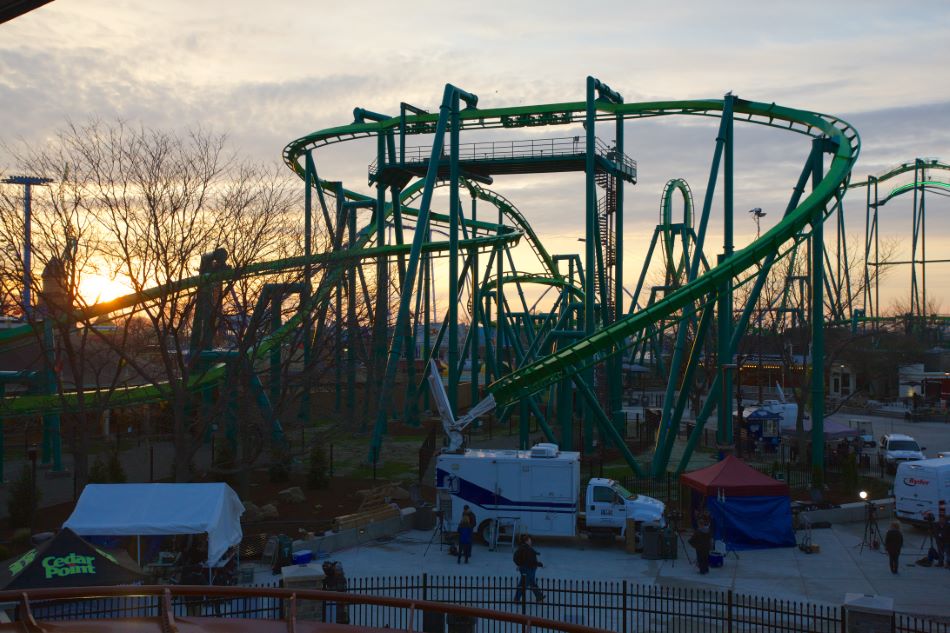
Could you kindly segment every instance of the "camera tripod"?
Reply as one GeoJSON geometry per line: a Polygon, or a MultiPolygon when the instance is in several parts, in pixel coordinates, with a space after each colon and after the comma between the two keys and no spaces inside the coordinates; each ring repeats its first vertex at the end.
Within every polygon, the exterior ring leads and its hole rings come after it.
{"type": "Polygon", "coordinates": [[[436,524],[425,550],[423,556],[426,556],[434,540],[438,537],[440,545],[439,547],[440,553],[444,544],[444,530],[445,514],[443,510],[438,510],[436,513],[436,524]]]}
{"type": "Polygon", "coordinates": [[[860,547],[859,553],[863,553],[863,549],[866,547],[873,550],[879,550],[883,542],[883,538],[877,524],[874,505],[872,501],[867,501],[865,522],[863,538],[860,547]]]}
{"type": "MultiPolygon", "coordinates": [[[[690,556],[689,551],[689,546],[685,541],[679,528],[679,523],[681,516],[679,512],[670,512],[668,516],[667,526],[676,534],[683,552],[689,564],[693,566],[693,561],[690,556]]],[[[671,563],[671,567],[675,567],[676,557],[674,557],[671,563]]]]}

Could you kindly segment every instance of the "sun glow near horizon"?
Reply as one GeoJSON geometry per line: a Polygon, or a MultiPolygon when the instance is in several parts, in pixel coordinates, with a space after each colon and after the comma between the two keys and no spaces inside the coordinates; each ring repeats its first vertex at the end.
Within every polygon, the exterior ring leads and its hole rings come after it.
{"type": "Polygon", "coordinates": [[[114,278],[98,273],[87,273],[82,275],[78,285],[78,293],[84,304],[89,305],[109,301],[134,292],[132,285],[126,276],[119,275],[114,278]]]}

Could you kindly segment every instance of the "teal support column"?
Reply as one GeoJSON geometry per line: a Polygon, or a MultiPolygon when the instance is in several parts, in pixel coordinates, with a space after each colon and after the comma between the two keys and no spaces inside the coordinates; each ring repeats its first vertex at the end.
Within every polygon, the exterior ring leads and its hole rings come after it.
{"type": "MultiPolygon", "coordinates": [[[[438,169],[444,145],[444,137],[455,102],[457,111],[458,98],[464,99],[469,107],[475,107],[478,98],[447,83],[444,93],[439,118],[437,123],[428,167],[404,280],[400,289],[400,298],[392,340],[386,360],[385,371],[380,386],[376,421],[368,460],[375,463],[379,460],[382,437],[386,432],[391,392],[395,379],[405,331],[410,317],[410,304],[420,261],[420,257],[429,222],[432,198],[438,176],[438,169]]],[[[380,140],[379,165],[385,160],[384,145],[380,140]]],[[[377,211],[377,217],[382,224],[384,196],[377,211]]],[[[384,189],[380,186],[380,197],[384,195],[384,189]]],[[[381,315],[377,311],[377,322],[381,315]]],[[[389,293],[377,292],[383,296],[389,293]]]]}
{"type": "MultiPolygon", "coordinates": [[[[479,323],[475,315],[479,313],[478,307],[480,302],[479,289],[479,274],[478,251],[476,247],[471,254],[472,262],[472,283],[471,287],[472,301],[472,312],[470,320],[471,352],[470,378],[471,392],[471,405],[474,406],[479,401],[479,323]]],[[[477,199],[473,196],[471,202],[472,238],[477,237],[477,199]]]]}
{"type": "MultiPolygon", "coordinates": [[[[732,99],[728,97],[724,100],[723,112],[711,164],[695,245],[695,255],[690,262],[687,278],[690,282],[696,278],[699,271],[721,163],[729,137],[729,128],[732,120],[733,104],[732,99]]],[[[676,432],[671,429],[674,421],[672,416],[673,400],[673,387],[668,387],[663,406],[663,411],[656,447],[661,447],[672,442],[674,438],[667,438],[667,434],[676,432]]],[[[686,348],[687,332],[686,326],[692,313],[684,309],[684,317],[681,321],[674,347],[669,375],[678,375],[686,348]]],[[[664,460],[654,459],[652,470],[654,477],[667,467],[664,460]]],[[[651,257],[660,233],[655,231],[648,251],[647,262],[651,257]]],[[[644,282],[646,269],[641,274],[634,297],[638,297],[644,282]]],[[[645,340],[639,362],[643,362],[647,345],[645,340]]],[[[654,352],[654,358],[659,362],[659,356],[654,352]]]]}
{"type": "MultiPolygon", "coordinates": [[[[597,238],[597,211],[595,150],[596,146],[596,136],[595,132],[596,118],[595,89],[599,81],[588,75],[586,89],[585,137],[585,210],[584,305],[584,332],[588,337],[596,331],[596,306],[598,299],[595,280],[597,272],[596,260],[597,238]]],[[[582,452],[589,453],[593,451],[593,418],[595,414],[587,402],[583,410],[583,439],[582,452]]],[[[586,368],[581,375],[581,379],[589,386],[593,384],[594,372],[592,368],[586,368]]]]}
{"type": "MultiPolygon", "coordinates": [[[[347,385],[346,396],[346,410],[351,420],[355,415],[356,402],[355,398],[356,384],[356,343],[360,340],[359,329],[356,313],[356,300],[357,268],[360,264],[358,259],[353,259],[348,271],[347,288],[348,292],[347,303],[347,343],[346,376],[347,385]]],[[[356,209],[352,209],[347,214],[348,248],[353,249],[356,242],[356,209]]]]}
{"type": "MultiPolygon", "coordinates": [[[[496,354],[496,361],[498,376],[502,375],[503,369],[503,364],[506,359],[505,350],[505,337],[502,326],[504,315],[504,304],[503,271],[504,267],[502,251],[503,247],[500,243],[496,248],[495,252],[496,260],[496,277],[495,298],[496,316],[495,314],[496,354]]],[[[500,237],[503,232],[503,225],[504,217],[501,207],[498,208],[498,229],[497,233],[500,237]]]]}
{"type": "MultiPolygon", "coordinates": [[[[817,208],[812,219],[811,250],[812,295],[811,299],[812,359],[811,393],[812,411],[812,467],[824,472],[824,410],[825,388],[824,365],[825,346],[824,339],[824,269],[823,208],[817,208]]],[[[816,189],[823,177],[823,153],[816,151],[812,153],[812,187],[816,189]]],[[[814,146],[822,146],[828,142],[824,139],[815,139],[814,146]]]]}
{"type": "MultiPolygon", "coordinates": [[[[424,313],[423,324],[423,357],[428,363],[431,356],[432,351],[431,334],[432,310],[431,299],[433,295],[431,279],[432,275],[432,265],[430,253],[423,253],[423,309],[424,313]]],[[[423,389],[423,400],[425,409],[429,410],[431,406],[429,399],[430,395],[429,389],[423,389]]],[[[426,243],[431,242],[431,229],[426,226],[425,233],[425,239],[426,243]]]]}
{"type": "Polygon", "coordinates": [[[276,445],[283,445],[285,438],[282,426],[257,374],[250,370],[250,384],[251,390],[262,413],[265,419],[271,421],[271,442],[276,445]]]}
{"type": "MultiPolygon", "coordinates": [[[[696,426],[688,440],[676,472],[678,474],[682,473],[686,468],[702,434],[706,422],[718,400],[721,392],[720,375],[717,373],[710,388],[709,397],[696,417],[696,426]]],[[[776,252],[772,251],[764,260],[755,283],[734,331],[730,345],[731,355],[737,350],[741,335],[745,331],[758,297],[776,257],[776,252]]],[[[783,218],[797,207],[803,195],[809,178],[812,174],[814,157],[820,152],[820,147],[813,144],[812,151],[807,159],[784,212],[783,218]]],[[[661,457],[668,462],[673,440],[669,440],[661,457]]],[[[793,250],[791,263],[793,267],[795,253],[793,250]]],[[[711,310],[711,306],[707,306],[706,310],[711,310]]],[[[707,191],[707,199],[711,192],[707,191]]],[[[704,325],[701,320],[700,329],[704,325]]],[[[666,468],[666,461],[662,467],[666,468]]]]}
{"type": "MultiPolygon", "coordinates": [[[[304,247],[306,262],[304,268],[304,277],[305,291],[301,297],[301,306],[309,306],[311,297],[313,292],[312,281],[312,191],[314,183],[315,169],[313,162],[312,152],[308,152],[305,167],[305,205],[304,247]]],[[[301,424],[309,427],[311,411],[311,397],[310,390],[311,386],[313,329],[309,308],[303,313],[302,326],[303,354],[303,381],[299,413],[298,418],[301,424]]],[[[341,227],[337,226],[337,232],[341,227]]]]}
{"type": "MultiPolygon", "coordinates": [[[[724,264],[734,253],[733,202],[733,160],[734,148],[732,106],[735,98],[728,94],[725,99],[729,106],[724,106],[723,121],[725,125],[725,141],[723,161],[723,195],[724,221],[723,253],[718,264],[724,264]]],[[[723,365],[733,364],[733,354],[729,347],[733,329],[732,316],[732,280],[730,276],[719,290],[718,331],[718,362],[721,370],[723,365]]],[[[732,399],[728,396],[719,400],[719,422],[716,441],[723,444],[732,442],[733,438],[732,399]]],[[[722,375],[724,394],[732,394],[733,377],[732,372],[724,371],[722,375]]]]}
{"type": "MultiPolygon", "coordinates": [[[[616,208],[614,212],[615,247],[614,287],[613,291],[615,299],[613,322],[621,319],[624,313],[624,297],[623,276],[624,254],[624,178],[619,176],[616,179],[616,208]]],[[[619,353],[612,357],[611,368],[608,373],[611,414],[619,428],[625,430],[625,422],[622,409],[623,405],[623,354],[619,353]]],[[[622,164],[625,159],[624,148],[624,118],[620,114],[616,118],[615,140],[618,159],[622,164]]]]}
{"type": "MultiPolygon", "coordinates": [[[[376,303],[373,333],[373,372],[368,372],[366,384],[367,402],[377,389],[385,390],[389,364],[398,362],[398,350],[396,359],[387,360],[386,344],[388,333],[389,311],[389,273],[387,256],[381,253],[376,262],[376,303]]],[[[378,393],[378,408],[373,440],[369,461],[375,463],[378,459],[378,449],[382,434],[386,433],[388,414],[388,394],[378,393]]],[[[376,246],[381,249],[386,243],[385,200],[386,190],[382,183],[377,183],[377,196],[374,217],[376,232],[376,246]]],[[[383,133],[379,131],[377,139],[377,164],[381,173],[386,163],[385,140],[383,133]]],[[[393,342],[398,341],[401,337],[394,335],[393,342]]],[[[397,329],[393,334],[399,334],[397,329]]]]}
{"type": "Polygon", "coordinates": [[[458,306],[459,296],[458,273],[460,216],[459,187],[459,156],[460,124],[459,107],[460,101],[458,92],[454,91],[451,98],[450,125],[450,162],[449,243],[448,334],[448,349],[447,353],[448,371],[448,390],[449,404],[454,415],[458,412],[458,385],[459,381],[458,358],[459,354],[458,343],[458,306]]]}
{"type": "Polygon", "coordinates": [[[522,397],[519,401],[519,449],[526,450],[530,448],[529,443],[530,443],[529,432],[530,415],[528,403],[528,397],[522,397]]]}

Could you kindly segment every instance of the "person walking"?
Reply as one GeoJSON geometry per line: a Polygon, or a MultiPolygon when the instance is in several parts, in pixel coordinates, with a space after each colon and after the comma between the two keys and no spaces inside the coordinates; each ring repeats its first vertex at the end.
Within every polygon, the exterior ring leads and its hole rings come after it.
{"type": "Polygon", "coordinates": [[[707,574],[709,570],[709,554],[712,547],[712,540],[711,527],[709,522],[705,520],[700,520],[688,543],[694,547],[700,574],[707,574]]]}
{"type": "Polygon", "coordinates": [[[892,574],[898,574],[899,555],[903,544],[903,538],[898,521],[891,522],[890,528],[887,532],[884,539],[884,545],[889,557],[889,563],[892,574]]]}
{"type": "Polygon", "coordinates": [[[539,553],[532,547],[532,540],[529,535],[524,535],[513,557],[519,573],[519,585],[514,598],[514,602],[520,602],[526,587],[530,587],[535,596],[537,602],[543,602],[544,596],[536,582],[536,571],[544,565],[538,560],[539,553]]]}
{"type": "Polygon", "coordinates": [[[936,525],[934,532],[934,543],[938,553],[938,557],[937,566],[944,566],[950,570],[950,524],[947,519],[947,515],[941,515],[936,525]]]}
{"type": "Polygon", "coordinates": [[[457,563],[460,564],[463,556],[467,565],[471,556],[473,535],[474,528],[469,516],[463,512],[461,519],[457,528],[459,549],[458,550],[457,563]]]}

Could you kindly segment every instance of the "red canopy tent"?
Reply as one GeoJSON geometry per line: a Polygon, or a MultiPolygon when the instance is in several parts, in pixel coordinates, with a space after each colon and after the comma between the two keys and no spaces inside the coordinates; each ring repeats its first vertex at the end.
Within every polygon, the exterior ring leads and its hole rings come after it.
{"type": "Polygon", "coordinates": [[[681,483],[705,496],[717,496],[721,493],[727,496],[786,496],[790,493],[787,485],[759,472],[734,456],[729,455],[719,462],[706,468],[682,474],[680,478],[681,483]]]}
{"type": "Polygon", "coordinates": [[[729,549],[741,549],[794,546],[795,541],[792,529],[789,490],[787,485],[759,472],[733,456],[728,456],[721,461],[709,467],[683,474],[680,478],[681,483],[692,490],[692,507],[705,506],[712,516],[715,536],[726,542],[729,549]]]}

